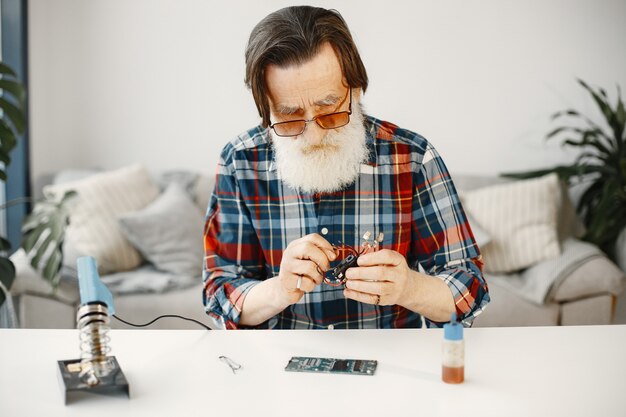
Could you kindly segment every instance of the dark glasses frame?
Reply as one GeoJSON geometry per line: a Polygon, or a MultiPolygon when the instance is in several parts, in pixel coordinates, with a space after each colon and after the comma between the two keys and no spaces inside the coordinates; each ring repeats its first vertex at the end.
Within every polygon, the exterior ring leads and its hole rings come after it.
{"type": "Polygon", "coordinates": [[[339,105],[340,106],[344,103],[346,98],[349,98],[349,109],[345,111],[336,112],[318,115],[309,120],[301,119],[275,123],[269,125],[269,127],[273,129],[275,134],[280,137],[294,137],[302,134],[305,130],[308,124],[312,122],[316,122],[318,126],[324,129],[334,129],[345,126],[349,123],[352,112],[351,106],[352,100],[351,87],[349,87],[347,96],[343,99],[339,105]],[[302,128],[298,133],[290,134],[280,134],[275,127],[285,126],[289,124],[293,124],[296,123],[302,123],[302,128]],[[346,122],[338,125],[334,125],[327,127],[322,124],[324,119],[331,119],[336,116],[345,114],[348,116],[346,122]]]}

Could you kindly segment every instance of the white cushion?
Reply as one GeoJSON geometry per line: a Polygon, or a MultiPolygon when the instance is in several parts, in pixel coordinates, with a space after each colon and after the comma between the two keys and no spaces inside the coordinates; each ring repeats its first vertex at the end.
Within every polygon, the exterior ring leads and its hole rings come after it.
{"type": "Polygon", "coordinates": [[[488,187],[464,193],[462,197],[463,205],[473,220],[491,236],[491,241],[481,248],[485,264],[485,271],[493,273],[506,273],[520,270],[543,260],[553,258],[561,254],[557,232],[557,214],[561,198],[561,192],[557,174],[551,174],[540,178],[517,181],[488,187]]]}
{"type": "Polygon", "coordinates": [[[204,218],[202,214],[183,188],[177,183],[171,183],[165,191],[149,205],[138,211],[124,214],[119,216],[119,223],[124,234],[142,254],[149,261],[159,270],[180,276],[181,280],[189,276],[200,280],[204,253],[203,246],[203,230],[204,218]]]}
{"type": "Polygon", "coordinates": [[[142,261],[141,255],[124,237],[118,225],[117,216],[143,208],[157,197],[159,191],[142,165],[133,165],[117,170],[95,174],[81,180],[44,187],[44,194],[49,198],[59,199],[66,191],[73,190],[78,194],[70,207],[70,223],[66,232],[66,239],[76,250],[79,254],[93,256],[97,261],[101,274],[132,269],[140,265],[142,261]]]}

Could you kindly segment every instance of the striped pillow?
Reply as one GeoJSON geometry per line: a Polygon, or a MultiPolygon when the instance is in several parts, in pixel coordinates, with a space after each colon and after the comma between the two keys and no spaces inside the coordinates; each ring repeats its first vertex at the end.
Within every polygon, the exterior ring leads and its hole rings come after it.
{"type": "Polygon", "coordinates": [[[520,270],[544,260],[556,257],[560,254],[560,249],[557,231],[557,215],[561,197],[561,190],[557,174],[550,174],[543,177],[518,181],[487,187],[464,193],[462,197],[463,205],[471,216],[491,237],[491,242],[480,248],[484,258],[485,272],[498,273],[507,273],[520,270]]]}
{"type": "Polygon", "coordinates": [[[138,251],[124,237],[118,225],[117,215],[142,209],[156,198],[159,192],[158,187],[154,184],[145,168],[139,164],[117,170],[95,174],[81,180],[44,187],[44,194],[49,198],[61,198],[66,191],[73,190],[79,195],[70,206],[70,224],[66,232],[66,244],[74,247],[79,254],[93,256],[97,261],[100,273],[104,274],[112,272],[134,269],[141,264],[142,258],[138,251]]]}

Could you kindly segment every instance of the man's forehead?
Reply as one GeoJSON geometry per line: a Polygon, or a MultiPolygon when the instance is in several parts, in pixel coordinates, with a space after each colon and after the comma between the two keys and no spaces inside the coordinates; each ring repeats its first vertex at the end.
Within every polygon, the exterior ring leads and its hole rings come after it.
{"type": "Polygon", "coordinates": [[[336,103],[344,97],[346,88],[344,86],[341,90],[337,89],[328,89],[324,92],[315,92],[303,90],[299,91],[294,91],[293,93],[289,94],[270,95],[270,102],[276,107],[281,106],[288,107],[301,106],[302,104],[331,105],[336,103]]]}
{"type": "Polygon", "coordinates": [[[345,97],[348,88],[340,73],[337,77],[304,78],[301,82],[292,79],[276,82],[268,86],[268,97],[271,104],[276,105],[314,105],[333,104],[345,97]]]}
{"type": "Polygon", "coordinates": [[[266,79],[270,102],[274,104],[295,105],[332,100],[345,95],[346,85],[340,63],[332,47],[328,43],[320,48],[319,52],[310,60],[301,64],[282,67],[270,64],[266,69],[266,79]]]}

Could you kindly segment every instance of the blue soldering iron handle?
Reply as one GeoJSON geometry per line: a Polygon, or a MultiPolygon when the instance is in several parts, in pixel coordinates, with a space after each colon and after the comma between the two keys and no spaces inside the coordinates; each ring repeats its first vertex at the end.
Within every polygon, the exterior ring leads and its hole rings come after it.
{"type": "Polygon", "coordinates": [[[78,258],[77,263],[78,276],[81,305],[87,304],[91,302],[102,302],[106,304],[108,309],[109,315],[115,314],[115,309],[111,292],[108,289],[101,281],[97,269],[97,264],[95,258],[88,256],[78,258]]]}

